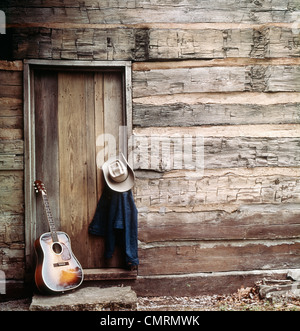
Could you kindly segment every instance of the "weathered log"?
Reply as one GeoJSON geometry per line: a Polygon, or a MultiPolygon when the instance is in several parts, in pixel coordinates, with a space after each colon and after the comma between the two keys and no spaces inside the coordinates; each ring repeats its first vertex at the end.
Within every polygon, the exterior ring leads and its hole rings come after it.
{"type": "Polygon", "coordinates": [[[297,238],[300,230],[300,225],[298,221],[300,214],[300,209],[299,204],[287,204],[270,204],[248,205],[236,206],[236,211],[228,212],[221,210],[220,206],[215,206],[214,210],[198,211],[188,211],[188,208],[181,211],[166,211],[170,208],[165,207],[156,212],[152,212],[144,207],[139,208],[139,241],[147,243],[180,240],[227,240],[260,239],[272,239],[297,238]]]}
{"type": "Polygon", "coordinates": [[[299,138],[292,138],[284,137],[280,138],[270,137],[228,137],[224,136],[216,137],[206,137],[199,132],[195,135],[191,132],[184,133],[179,130],[177,135],[175,134],[167,136],[151,134],[147,135],[134,135],[131,140],[132,160],[135,169],[160,171],[161,172],[180,169],[200,171],[209,168],[260,167],[297,167],[299,164],[299,138]]]}
{"type": "MultiPolygon", "coordinates": [[[[266,104],[250,104],[210,103],[201,102],[193,104],[182,102],[178,102],[162,104],[151,104],[149,99],[149,103],[139,103],[138,101],[133,103],[133,125],[143,127],[189,126],[210,125],[227,125],[250,124],[269,124],[300,123],[300,102],[291,103],[266,104]]],[[[286,96],[292,101],[294,96],[286,96]]]]}
{"type": "Polygon", "coordinates": [[[278,27],[256,28],[234,28],[212,29],[208,26],[203,28],[193,29],[154,29],[149,30],[149,59],[174,59],[209,58],[207,59],[216,58],[238,57],[265,58],[298,56],[299,52],[299,47],[296,40],[299,36],[294,29],[278,27]]]}
{"type": "Polygon", "coordinates": [[[24,252],[24,244],[15,244],[8,247],[0,247],[0,260],[1,270],[5,272],[6,279],[23,280],[24,280],[25,273],[24,252]]]}
{"type": "Polygon", "coordinates": [[[300,281],[300,269],[293,269],[289,270],[287,274],[287,278],[292,279],[294,281],[300,281]]]}
{"type": "Polygon", "coordinates": [[[210,92],[242,92],[246,91],[267,92],[278,92],[283,91],[300,92],[300,66],[275,66],[253,65],[242,67],[208,67],[192,68],[188,69],[184,68],[175,68],[171,70],[167,70],[133,71],[133,94],[134,98],[167,94],[210,92]]]}
{"type": "Polygon", "coordinates": [[[284,280],[279,281],[273,280],[269,280],[264,282],[264,284],[259,286],[259,294],[262,299],[273,299],[277,297],[282,297],[292,295],[293,297],[296,296],[300,296],[300,281],[284,280]]]}
{"type": "Polygon", "coordinates": [[[2,213],[0,217],[0,247],[6,247],[12,245],[16,243],[23,243],[24,241],[24,215],[22,214],[8,213],[2,213]]]}
{"type": "Polygon", "coordinates": [[[0,111],[1,116],[19,116],[23,115],[22,103],[22,99],[15,97],[10,98],[0,97],[0,111]]]}
{"type": "Polygon", "coordinates": [[[23,184],[23,180],[24,176],[23,171],[18,171],[0,171],[0,194],[1,202],[0,209],[1,213],[3,212],[7,212],[21,214],[24,212],[24,199],[23,184]]]}
{"type": "Polygon", "coordinates": [[[166,211],[179,211],[192,212],[207,210],[226,210],[226,204],[229,210],[237,210],[239,205],[255,204],[299,203],[299,192],[300,188],[299,175],[299,168],[255,168],[251,169],[235,168],[225,168],[217,170],[205,170],[204,174],[193,171],[174,171],[157,177],[149,171],[145,172],[143,178],[137,171],[137,178],[134,190],[136,202],[139,208],[152,208],[156,211],[166,208],[166,211]]]}
{"type": "Polygon", "coordinates": [[[130,24],[133,22],[210,22],[214,23],[219,22],[255,23],[278,22],[294,22],[295,19],[294,10],[300,9],[297,0],[288,1],[284,0],[275,4],[268,1],[250,2],[246,0],[238,1],[227,1],[217,0],[213,2],[206,0],[200,2],[196,0],[180,1],[179,2],[169,1],[142,1],[129,0],[120,2],[116,0],[104,1],[88,0],[84,2],[70,0],[62,2],[58,0],[52,1],[31,1],[29,10],[25,8],[20,0],[4,1],[2,7],[6,12],[9,18],[9,22],[45,22],[69,22],[92,23],[119,23],[130,24]]]}
{"type": "Polygon", "coordinates": [[[300,266],[299,259],[300,243],[296,240],[289,240],[288,242],[272,241],[259,241],[214,242],[207,243],[203,242],[170,242],[140,245],[139,251],[141,262],[139,269],[139,276],[149,275],[184,274],[187,270],[191,273],[204,272],[212,272],[229,271],[233,270],[240,271],[264,269],[293,268],[300,266]]]}
{"type": "Polygon", "coordinates": [[[31,23],[29,24],[7,27],[10,32],[16,60],[26,57],[49,59],[109,60],[133,60],[137,61],[160,60],[207,59],[230,58],[280,58],[285,57],[290,58],[297,57],[299,53],[299,36],[296,29],[290,25],[286,27],[278,26],[254,26],[244,27],[239,25],[235,26],[228,25],[218,27],[214,25],[194,26],[187,24],[173,27],[168,25],[162,28],[158,25],[145,26],[141,25],[101,25],[94,24],[64,25],[60,23],[31,23]]]}

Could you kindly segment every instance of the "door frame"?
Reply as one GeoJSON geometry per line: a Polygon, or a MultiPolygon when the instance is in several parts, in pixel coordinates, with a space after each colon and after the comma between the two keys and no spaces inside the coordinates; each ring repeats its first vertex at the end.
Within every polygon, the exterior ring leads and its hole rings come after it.
{"type": "Polygon", "coordinates": [[[72,70],[93,71],[110,70],[115,69],[123,72],[123,109],[125,117],[125,121],[127,128],[127,132],[122,133],[128,137],[123,137],[122,141],[126,141],[127,145],[123,147],[124,152],[128,153],[128,139],[132,134],[132,81],[131,77],[132,67],[131,61],[91,61],[47,60],[38,60],[33,59],[29,60],[24,60],[23,85],[24,89],[23,91],[24,105],[23,109],[24,113],[24,163],[25,167],[24,172],[25,215],[25,252],[26,272],[32,275],[34,268],[34,263],[33,259],[34,253],[34,249],[33,245],[37,235],[36,226],[36,198],[33,187],[36,171],[35,148],[35,131],[34,98],[34,70],[40,69],[57,70],[72,70]]]}

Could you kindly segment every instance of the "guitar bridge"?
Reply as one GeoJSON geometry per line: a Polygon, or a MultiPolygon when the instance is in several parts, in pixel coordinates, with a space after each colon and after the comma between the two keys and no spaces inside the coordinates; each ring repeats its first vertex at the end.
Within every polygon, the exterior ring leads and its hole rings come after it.
{"type": "Polygon", "coordinates": [[[61,262],[57,263],[54,263],[53,266],[56,267],[60,267],[64,266],[69,265],[69,262],[61,262]]]}

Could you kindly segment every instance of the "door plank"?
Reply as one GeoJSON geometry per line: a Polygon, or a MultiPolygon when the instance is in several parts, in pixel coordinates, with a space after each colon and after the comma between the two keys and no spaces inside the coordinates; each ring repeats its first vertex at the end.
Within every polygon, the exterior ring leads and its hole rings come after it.
{"type": "Polygon", "coordinates": [[[86,138],[87,146],[86,144],[87,164],[87,213],[88,219],[92,218],[95,211],[95,207],[97,203],[97,196],[96,173],[96,166],[95,159],[96,155],[95,134],[95,115],[94,92],[94,77],[93,73],[86,73],[84,78],[85,80],[85,100],[86,122],[86,138]]]}
{"type": "MultiPolygon", "coordinates": [[[[35,97],[34,101],[35,109],[35,132],[36,168],[36,179],[43,181],[49,197],[49,203],[56,226],[59,228],[59,186],[58,153],[57,100],[58,96],[57,73],[49,71],[36,71],[34,78],[34,83],[35,97]]],[[[38,194],[36,207],[37,227],[36,233],[39,237],[42,233],[50,231],[45,213],[42,200],[38,194]]]]}
{"type": "Polygon", "coordinates": [[[105,184],[103,176],[101,167],[105,161],[104,154],[105,156],[104,131],[104,97],[103,92],[104,78],[104,74],[100,72],[96,72],[94,75],[94,88],[95,88],[94,92],[95,114],[95,132],[96,150],[97,172],[97,200],[99,200],[101,196],[105,184]]]}
{"type": "MultiPolygon", "coordinates": [[[[123,105],[122,84],[122,74],[119,72],[110,72],[108,73],[104,73],[103,87],[104,121],[104,131],[106,135],[111,138],[106,138],[105,157],[105,161],[110,157],[118,155],[119,151],[119,128],[123,123],[123,113],[122,109],[123,105]]],[[[107,267],[123,267],[125,264],[125,259],[124,248],[122,245],[121,235],[116,240],[116,244],[115,251],[112,258],[107,262],[107,267]]]]}
{"type": "MultiPolygon", "coordinates": [[[[87,156],[87,215],[86,220],[83,225],[81,235],[86,237],[86,257],[85,255],[86,266],[93,268],[97,268],[102,267],[105,263],[103,256],[104,248],[104,239],[101,237],[92,236],[88,234],[88,227],[94,215],[99,198],[100,198],[98,185],[99,173],[98,175],[100,169],[97,169],[96,158],[96,129],[103,133],[103,120],[101,117],[101,107],[99,116],[98,111],[98,104],[95,96],[96,92],[96,87],[94,73],[85,73],[85,95],[86,117],[86,139],[87,144],[86,148],[87,156]]],[[[102,186],[100,182],[99,182],[101,192],[102,186]]],[[[103,92],[102,92],[100,98],[101,101],[103,92]]]]}
{"type": "Polygon", "coordinates": [[[111,146],[108,146],[107,155],[108,158],[117,155],[119,152],[119,126],[122,125],[122,104],[123,106],[122,97],[122,77],[121,73],[117,72],[112,72],[110,73],[106,73],[104,77],[104,115],[105,133],[110,134],[114,137],[116,145],[111,144],[111,146]]]}
{"type": "Polygon", "coordinates": [[[70,235],[72,242],[72,247],[75,255],[85,268],[86,264],[87,246],[86,236],[83,232],[84,225],[87,221],[88,210],[87,199],[87,153],[86,149],[87,143],[85,100],[85,78],[83,73],[75,73],[61,72],[58,76],[59,95],[58,96],[59,140],[59,157],[60,179],[60,205],[61,229],[70,235]]]}

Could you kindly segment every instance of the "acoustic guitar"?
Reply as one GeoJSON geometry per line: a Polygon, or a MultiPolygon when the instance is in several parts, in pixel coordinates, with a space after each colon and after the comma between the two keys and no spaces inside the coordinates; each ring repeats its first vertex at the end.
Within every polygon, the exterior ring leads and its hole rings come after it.
{"type": "Polygon", "coordinates": [[[35,272],[35,282],[39,291],[43,293],[58,293],[77,288],[83,282],[83,271],[80,264],[74,255],[71,248],[71,242],[69,236],[64,232],[56,230],[49,204],[45,186],[40,180],[36,180],[34,184],[36,192],[40,192],[42,196],[43,202],[49,225],[50,231],[41,235],[35,242],[34,245],[37,256],[37,262],[35,272]]]}

